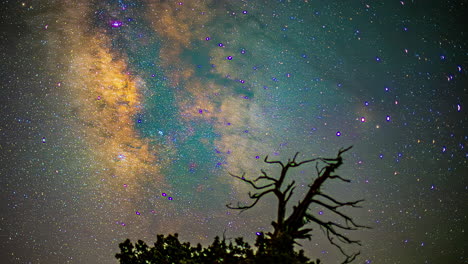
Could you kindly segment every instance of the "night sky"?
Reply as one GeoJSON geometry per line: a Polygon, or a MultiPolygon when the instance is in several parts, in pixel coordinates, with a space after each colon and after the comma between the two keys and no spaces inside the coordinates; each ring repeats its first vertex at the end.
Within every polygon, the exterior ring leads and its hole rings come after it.
{"type": "MultiPolygon", "coordinates": [[[[252,209],[241,214],[225,207],[227,203],[247,202],[248,186],[229,176],[228,172],[255,177],[262,167],[275,176],[279,168],[263,162],[264,156],[285,161],[299,151],[298,160],[320,157],[335,157],[340,148],[353,145],[339,171],[340,176],[351,179],[352,183],[328,182],[324,191],[340,200],[366,199],[361,209],[346,210],[359,224],[371,225],[374,229],[349,232],[349,237],[363,241],[363,247],[346,247],[347,252],[362,251],[355,263],[468,263],[468,163],[468,54],[466,25],[467,1],[386,0],[382,1],[259,1],[103,1],[2,1],[0,31],[0,163],[0,259],[2,263],[117,263],[118,244],[128,238],[153,243],[157,234],[179,233],[181,240],[207,245],[224,232],[227,238],[242,236],[252,244],[258,232],[272,231],[270,223],[274,218],[275,200],[267,198],[252,209]]],[[[315,225],[312,241],[302,241],[306,254],[327,263],[337,263],[344,258],[315,225]]],[[[298,184],[296,200],[316,174],[314,164],[294,169],[290,175],[298,184]]],[[[311,207],[311,213],[327,218],[327,212],[319,207],[311,207]]]]}

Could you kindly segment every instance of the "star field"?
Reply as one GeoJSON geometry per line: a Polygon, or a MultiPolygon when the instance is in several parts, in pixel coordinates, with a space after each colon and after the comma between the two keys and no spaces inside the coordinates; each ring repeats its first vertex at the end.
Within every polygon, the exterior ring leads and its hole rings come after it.
{"type": "MultiPolygon", "coordinates": [[[[467,148],[468,58],[463,16],[468,12],[466,2],[462,1],[256,1],[83,1],[48,0],[44,1],[3,1],[1,5],[0,55],[1,60],[0,175],[1,196],[0,257],[3,263],[117,263],[118,244],[128,238],[152,243],[158,234],[179,233],[182,241],[210,243],[215,236],[225,233],[228,238],[240,236],[253,243],[258,232],[270,232],[275,205],[274,200],[265,199],[254,208],[241,214],[225,207],[227,203],[247,202],[249,188],[227,173],[257,176],[261,167],[273,175],[279,170],[263,162],[264,156],[285,161],[299,151],[298,159],[335,156],[340,148],[352,145],[338,174],[352,180],[351,184],[331,183],[325,187],[328,193],[341,200],[365,199],[362,208],[348,211],[355,220],[373,228],[348,234],[363,243],[357,263],[467,263],[466,240],[468,184],[467,148]]],[[[341,260],[341,256],[316,226],[311,240],[301,243],[309,257],[331,264],[341,260]]],[[[316,174],[313,165],[293,171],[300,195],[316,174]]],[[[311,212],[327,219],[327,212],[313,206],[311,212]]]]}

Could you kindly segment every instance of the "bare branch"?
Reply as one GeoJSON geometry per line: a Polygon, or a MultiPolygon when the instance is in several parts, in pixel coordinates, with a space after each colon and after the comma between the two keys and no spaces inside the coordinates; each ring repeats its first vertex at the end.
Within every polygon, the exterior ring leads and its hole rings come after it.
{"type": "Polygon", "coordinates": [[[280,164],[283,168],[285,167],[283,163],[280,161],[268,161],[268,156],[266,156],[264,160],[265,163],[272,164],[277,163],[275,164],[280,164]]]}
{"type": "Polygon", "coordinates": [[[358,200],[351,202],[342,202],[338,201],[335,199],[321,192],[320,192],[316,194],[320,196],[321,196],[331,201],[336,204],[344,206],[350,206],[360,208],[362,207],[357,205],[359,204],[359,203],[364,201],[364,199],[358,200]]]}
{"type": "Polygon", "coordinates": [[[328,177],[331,179],[335,179],[336,178],[341,180],[345,182],[351,182],[351,180],[343,178],[337,175],[333,175],[328,177]]]}
{"type": "Polygon", "coordinates": [[[233,177],[239,179],[249,184],[254,188],[258,190],[261,190],[270,187],[274,185],[273,183],[262,186],[258,186],[253,182],[255,181],[248,180],[244,177],[245,175],[245,173],[244,172],[242,176],[238,176],[231,173],[228,173],[233,177]]]}
{"type": "Polygon", "coordinates": [[[295,161],[299,153],[300,152],[296,152],[292,160],[292,162],[296,163],[295,162],[295,161]]]}
{"type": "Polygon", "coordinates": [[[264,170],[262,168],[261,173],[262,171],[262,176],[257,177],[253,182],[256,182],[263,179],[265,180],[269,180],[274,182],[276,183],[279,181],[276,179],[268,176],[264,170]]]}
{"type": "Polygon", "coordinates": [[[352,148],[354,146],[349,146],[348,148],[344,149],[340,149],[338,153],[338,156],[341,156],[342,153],[346,152],[352,148]]]}
{"type": "Polygon", "coordinates": [[[348,244],[356,244],[361,245],[359,240],[352,240],[347,237],[339,232],[333,227],[335,227],[339,228],[343,230],[356,230],[356,228],[352,227],[345,226],[330,221],[326,222],[324,222],[310,214],[307,214],[306,217],[309,221],[317,223],[320,227],[326,230],[331,233],[342,242],[348,244]]]}
{"type": "Polygon", "coordinates": [[[295,167],[308,163],[316,161],[321,159],[319,158],[315,158],[313,159],[305,160],[296,164],[294,167],[295,167]]]}
{"type": "Polygon", "coordinates": [[[267,194],[274,191],[274,189],[270,189],[260,193],[255,194],[251,195],[249,192],[249,197],[252,199],[254,199],[254,201],[252,204],[244,206],[241,206],[239,202],[238,205],[239,206],[231,206],[231,204],[227,204],[226,206],[230,209],[239,210],[244,211],[251,208],[255,206],[261,198],[262,197],[267,194]]]}
{"type": "Polygon", "coordinates": [[[285,200],[285,203],[289,203],[288,202],[292,196],[294,192],[293,192],[296,187],[294,186],[290,191],[285,200]]]}
{"type": "MultiPolygon", "coordinates": [[[[365,226],[361,226],[355,223],[353,219],[341,212],[337,210],[339,208],[348,205],[348,204],[332,206],[321,201],[317,200],[312,200],[312,202],[317,204],[321,205],[334,213],[340,216],[345,220],[347,227],[346,229],[352,230],[356,230],[358,226],[359,227],[363,227],[365,226]],[[352,226],[348,225],[351,224],[352,226]]],[[[340,226],[339,226],[340,228],[342,227],[340,226]]]]}
{"type": "Polygon", "coordinates": [[[339,159],[340,157],[336,158],[321,158],[320,160],[324,162],[325,163],[329,164],[333,164],[333,162],[335,162],[339,161],[339,159]]]}
{"type": "Polygon", "coordinates": [[[286,188],[282,193],[285,194],[295,185],[295,181],[293,180],[286,188]]]}
{"type": "Polygon", "coordinates": [[[341,246],[333,241],[333,237],[329,234],[332,233],[328,230],[325,231],[325,232],[330,243],[339,249],[340,251],[346,258],[342,263],[342,264],[346,264],[350,263],[355,260],[358,255],[360,255],[360,253],[359,251],[350,255],[349,255],[345,252],[341,246]]]}

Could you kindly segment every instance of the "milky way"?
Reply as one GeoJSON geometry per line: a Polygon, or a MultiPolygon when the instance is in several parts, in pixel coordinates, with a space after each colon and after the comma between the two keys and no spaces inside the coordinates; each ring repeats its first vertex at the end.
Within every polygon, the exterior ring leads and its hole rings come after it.
{"type": "MultiPolygon", "coordinates": [[[[379,3],[356,1],[120,1],[2,1],[1,56],[1,193],[0,259],[4,263],[117,263],[118,244],[127,238],[154,242],[157,234],[180,233],[181,240],[206,244],[223,233],[229,238],[243,236],[252,243],[258,231],[271,231],[275,202],[267,198],[255,208],[240,214],[225,207],[227,203],[247,202],[249,187],[228,175],[245,173],[250,177],[258,175],[262,167],[274,176],[278,168],[263,163],[264,156],[285,161],[299,151],[299,158],[334,157],[340,148],[352,145],[339,174],[352,180],[351,184],[331,183],[325,187],[327,192],[342,200],[366,199],[363,208],[348,211],[359,223],[370,225],[374,229],[352,232],[349,236],[362,241],[361,253],[356,263],[463,263],[467,262],[466,249],[468,176],[466,143],[468,139],[466,110],[468,57],[462,17],[468,9],[463,1],[383,1],[379,3]]],[[[302,242],[308,256],[331,264],[341,260],[339,251],[332,247],[317,227],[311,241],[302,242]]],[[[298,182],[297,200],[315,174],[315,167],[299,168],[290,175],[298,182]]],[[[310,212],[322,216],[324,208],[312,207],[310,212]]]]}

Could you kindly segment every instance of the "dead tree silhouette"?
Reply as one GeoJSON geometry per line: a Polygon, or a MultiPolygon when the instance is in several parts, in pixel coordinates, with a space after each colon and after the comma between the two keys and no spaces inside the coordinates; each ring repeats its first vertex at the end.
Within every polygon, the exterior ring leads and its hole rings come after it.
{"type": "Polygon", "coordinates": [[[246,178],[245,173],[240,176],[229,173],[230,175],[248,184],[255,189],[255,193],[249,192],[249,197],[254,201],[250,204],[233,206],[228,203],[227,208],[244,211],[252,208],[265,196],[271,193],[277,198],[277,219],[271,223],[275,231],[265,234],[265,254],[293,254],[294,243],[299,244],[296,240],[311,239],[312,228],[307,228],[306,225],[313,223],[317,224],[324,232],[331,244],[338,248],[345,257],[344,263],[351,263],[361,252],[346,253],[342,245],[351,244],[361,245],[360,241],[351,239],[343,232],[369,227],[357,224],[351,217],[338,209],[345,207],[360,207],[361,200],[346,202],[339,201],[323,192],[321,188],[327,180],[339,180],[345,182],[351,181],[333,173],[343,164],[342,154],[350,150],[352,146],[345,149],[340,149],[336,158],[315,158],[297,162],[298,151],[292,159],[288,159],[287,164],[280,161],[269,160],[267,155],[263,161],[268,164],[277,164],[282,168],[278,178],[268,175],[262,168],[261,175],[252,180],[246,178]],[[315,167],[317,176],[308,186],[308,190],[298,204],[293,206],[290,214],[286,217],[286,210],[296,187],[296,181],[287,179],[289,170],[312,162],[316,163],[315,167]],[[309,207],[314,204],[320,206],[333,213],[341,221],[328,221],[320,219],[309,212],[309,207]]]}

